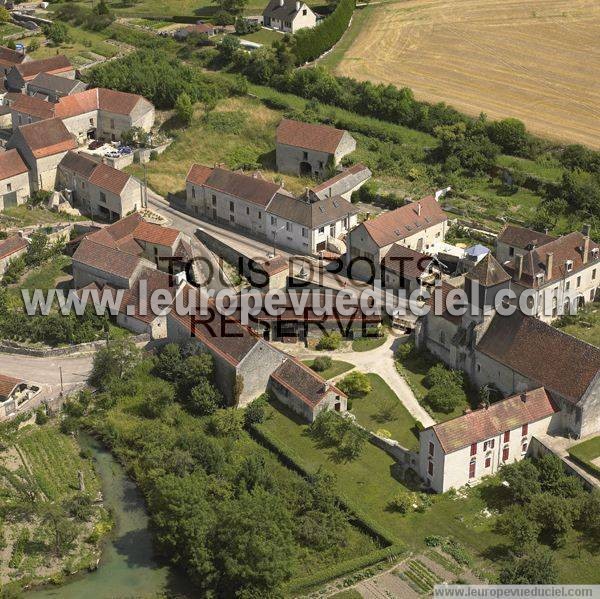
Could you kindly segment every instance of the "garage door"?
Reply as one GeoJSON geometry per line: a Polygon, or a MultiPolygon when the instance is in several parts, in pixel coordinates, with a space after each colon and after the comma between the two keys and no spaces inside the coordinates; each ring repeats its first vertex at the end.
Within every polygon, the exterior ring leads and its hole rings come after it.
{"type": "Polygon", "coordinates": [[[3,201],[4,209],[18,205],[17,204],[17,196],[16,192],[12,192],[3,195],[3,201]]]}

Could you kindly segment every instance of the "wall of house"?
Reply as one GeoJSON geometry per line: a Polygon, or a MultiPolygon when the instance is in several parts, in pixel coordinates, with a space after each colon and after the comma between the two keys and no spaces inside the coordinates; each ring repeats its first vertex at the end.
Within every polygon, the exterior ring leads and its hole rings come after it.
{"type": "Polygon", "coordinates": [[[63,119],[63,122],[66,127],[77,139],[80,143],[86,140],[88,136],[88,131],[97,129],[98,125],[98,110],[92,110],[88,112],[63,119]]]}
{"type": "Polygon", "coordinates": [[[326,174],[328,166],[331,160],[336,161],[335,155],[325,152],[321,152],[283,144],[277,142],[276,147],[276,158],[277,168],[279,172],[294,174],[300,174],[300,163],[305,162],[311,165],[313,176],[323,178],[326,174]]]}
{"type": "Polygon", "coordinates": [[[347,155],[356,150],[356,140],[346,131],[345,131],[339,144],[335,152],[334,157],[334,166],[338,166],[342,159],[347,155]]]}
{"type": "Polygon", "coordinates": [[[5,206],[4,195],[11,194],[16,194],[16,200],[17,204],[24,204],[30,195],[30,174],[27,172],[0,181],[0,210],[3,210],[5,206]]]}
{"type": "Polygon", "coordinates": [[[31,115],[17,111],[18,110],[11,109],[11,120],[13,132],[20,126],[40,121],[42,119],[36,116],[31,115]]]}
{"type": "Polygon", "coordinates": [[[5,273],[6,269],[11,261],[23,255],[27,252],[27,248],[22,249],[10,255],[0,259],[0,275],[3,275],[5,273]]]}
{"type": "Polygon", "coordinates": [[[600,432],[600,372],[595,378],[579,403],[574,416],[574,420],[575,432],[580,438],[591,434],[600,432]],[[577,411],[581,414],[578,418],[577,411]]]}
{"type": "Polygon", "coordinates": [[[95,282],[101,286],[105,284],[109,284],[114,287],[124,289],[130,289],[132,281],[136,279],[138,273],[142,265],[140,265],[129,279],[86,265],[74,260],[72,268],[74,289],[79,289],[93,282],[95,282]]]}
{"type": "Polygon", "coordinates": [[[296,15],[292,21],[292,25],[291,29],[294,33],[299,30],[305,28],[314,28],[316,25],[316,15],[306,4],[302,4],[299,11],[296,15]]]}
{"type": "Polygon", "coordinates": [[[139,127],[148,132],[152,129],[155,119],[155,109],[151,102],[145,99],[141,99],[134,108],[131,113],[131,122],[133,127],[139,127]]]}
{"type": "Polygon", "coordinates": [[[34,168],[32,168],[32,175],[31,182],[32,190],[40,189],[49,190],[54,190],[56,186],[58,165],[67,152],[62,152],[53,155],[37,159],[34,168]]]}

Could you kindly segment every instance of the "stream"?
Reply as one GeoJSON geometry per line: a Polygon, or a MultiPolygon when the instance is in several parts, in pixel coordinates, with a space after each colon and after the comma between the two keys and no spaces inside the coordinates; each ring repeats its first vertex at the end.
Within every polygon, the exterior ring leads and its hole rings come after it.
{"type": "Polygon", "coordinates": [[[79,438],[82,448],[92,452],[98,474],[101,480],[105,506],[113,511],[115,526],[103,546],[102,556],[97,570],[74,576],[61,586],[46,587],[31,591],[24,596],[30,599],[59,598],[64,599],[114,599],[120,597],[148,598],[163,594],[169,597],[190,598],[197,594],[184,576],[168,566],[158,563],[154,557],[151,532],[148,528],[148,519],[143,498],[136,486],[106,448],[90,435],[80,434],[79,438]]]}

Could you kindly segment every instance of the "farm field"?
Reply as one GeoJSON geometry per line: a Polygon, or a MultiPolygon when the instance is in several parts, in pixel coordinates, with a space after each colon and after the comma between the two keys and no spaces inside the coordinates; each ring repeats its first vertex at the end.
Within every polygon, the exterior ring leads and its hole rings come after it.
{"type": "Polygon", "coordinates": [[[417,98],[433,102],[445,102],[464,112],[474,115],[484,112],[491,118],[517,117],[524,121],[532,132],[549,138],[600,147],[600,88],[597,75],[600,69],[600,54],[597,50],[597,41],[600,35],[600,4],[591,0],[568,2],[564,0],[519,0],[506,4],[499,4],[493,0],[469,0],[452,4],[443,0],[411,0],[402,3],[388,2],[369,7],[365,14],[357,13],[351,27],[334,52],[323,62],[338,74],[412,88],[417,98]]]}

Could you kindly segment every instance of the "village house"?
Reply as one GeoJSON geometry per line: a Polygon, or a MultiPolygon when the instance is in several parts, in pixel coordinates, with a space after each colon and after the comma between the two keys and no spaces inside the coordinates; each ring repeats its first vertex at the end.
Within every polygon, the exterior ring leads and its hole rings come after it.
{"type": "Polygon", "coordinates": [[[80,207],[83,212],[111,221],[117,220],[132,212],[136,212],[142,205],[142,191],[140,182],[124,172],[86,156],[71,151],[64,156],[58,166],[57,185],[57,190],[67,190],[70,200],[74,206],[80,207]]]}
{"type": "Polygon", "coordinates": [[[397,243],[421,253],[433,247],[436,243],[444,240],[448,227],[448,218],[433,195],[410,203],[392,211],[384,213],[373,219],[364,221],[349,232],[347,259],[351,267],[351,277],[359,279],[381,278],[381,263],[390,249],[397,243]]]}
{"type": "Polygon", "coordinates": [[[312,187],[310,191],[319,199],[324,199],[328,197],[340,196],[349,201],[353,193],[362,187],[371,177],[372,173],[369,168],[364,165],[359,163],[345,169],[326,181],[316,186],[312,187]]]}
{"type": "Polygon", "coordinates": [[[386,288],[396,291],[402,289],[409,295],[414,292],[420,292],[423,288],[431,286],[440,274],[440,270],[432,257],[399,244],[395,242],[382,260],[382,282],[386,288]]]}
{"type": "Polygon", "coordinates": [[[30,61],[30,57],[23,52],[11,49],[4,46],[0,46],[0,69],[5,77],[9,71],[13,66],[30,61]]]}
{"type": "Polygon", "coordinates": [[[15,414],[18,407],[30,399],[39,392],[39,388],[35,386],[30,386],[23,380],[2,374],[0,374],[0,421],[15,414]]]}
{"type": "Polygon", "coordinates": [[[26,83],[25,90],[25,94],[44,100],[55,103],[62,97],[84,91],[87,87],[85,83],[79,80],[66,78],[58,75],[54,75],[47,73],[38,73],[35,77],[26,83]]]}
{"type": "MultiPolygon", "coordinates": [[[[529,242],[525,249],[510,246],[508,252],[514,247],[515,251],[510,259],[502,265],[512,278],[512,288],[518,297],[525,291],[537,290],[537,316],[546,322],[550,322],[562,314],[568,314],[596,299],[600,278],[600,247],[590,239],[590,228],[587,224],[581,232],[575,232],[556,238],[545,239],[543,235],[539,241],[534,239],[529,242]]],[[[503,246],[506,245],[506,230],[499,241],[501,256],[507,256],[503,246]]]]}
{"type": "Polygon", "coordinates": [[[356,141],[348,132],[324,125],[307,123],[288,119],[283,119],[278,126],[276,136],[276,162],[278,171],[303,176],[312,176],[318,178],[324,178],[339,165],[342,159],[356,149],[356,141]]]}
{"type": "Polygon", "coordinates": [[[517,255],[523,255],[535,247],[542,246],[549,242],[553,241],[557,238],[547,234],[511,224],[506,224],[496,239],[495,244],[495,256],[500,264],[504,264],[512,260],[517,255]]]}
{"type": "Polygon", "coordinates": [[[213,37],[220,31],[221,27],[208,23],[198,22],[198,23],[186,26],[179,29],[174,32],[173,37],[178,41],[185,41],[189,35],[203,35],[207,37],[213,37]]]}
{"type": "Polygon", "coordinates": [[[317,16],[306,3],[299,0],[270,0],[263,12],[263,22],[264,26],[284,32],[289,33],[294,33],[299,30],[305,28],[315,28],[317,21],[317,16]]]}
{"type": "Polygon", "coordinates": [[[63,55],[58,55],[52,57],[38,60],[24,61],[18,64],[14,64],[8,71],[6,75],[6,86],[9,91],[17,92],[21,92],[25,89],[27,82],[33,80],[39,73],[46,73],[71,79],[75,79],[75,69],[67,57],[63,55]]]}
{"type": "Polygon", "coordinates": [[[17,128],[9,139],[6,145],[6,150],[17,149],[30,171],[30,186],[32,191],[40,189],[51,190],[55,188],[58,165],[67,152],[77,147],[77,142],[60,119],[53,118],[21,126],[17,128]]]}
{"type": "Polygon", "coordinates": [[[124,133],[135,126],[149,132],[154,124],[155,113],[154,106],[142,96],[103,88],[93,88],[59,98],[56,103],[46,102],[36,97],[24,95],[11,103],[11,109],[13,128],[23,124],[55,117],[61,119],[68,130],[81,143],[88,139],[98,139],[114,141],[119,140],[124,133]]]}
{"type": "Polygon", "coordinates": [[[25,238],[15,234],[5,239],[0,241],[0,275],[3,275],[11,261],[23,255],[27,252],[28,242],[25,238]]]}
{"type": "Polygon", "coordinates": [[[600,349],[564,333],[540,320],[517,309],[510,315],[500,315],[494,307],[511,284],[510,277],[492,255],[488,254],[467,276],[465,289],[469,304],[464,315],[453,314],[448,310],[447,299],[454,288],[446,282],[442,283],[441,293],[435,292],[429,303],[431,310],[418,324],[415,336],[417,347],[424,347],[450,367],[464,371],[476,387],[491,386],[506,396],[537,388],[544,387],[560,410],[560,423],[562,432],[578,437],[600,431],[600,349]]]}
{"type": "Polygon", "coordinates": [[[550,394],[542,387],[520,393],[473,411],[468,411],[463,415],[427,428],[420,433],[419,468],[421,477],[428,487],[439,493],[445,492],[452,488],[458,489],[467,484],[473,484],[484,476],[496,474],[502,466],[527,457],[532,436],[555,432],[560,429],[559,409],[554,403],[550,394]]]}
{"type": "Polygon", "coordinates": [[[0,153],[0,211],[26,202],[30,194],[29,169],[16,149],[11,149],[7,151],[0,153]]]}
{"type": "Polygon", "coordinates": [[[277,192],[267,207],[267,225],[266,234],[268,239],[293,250],[307,254],[313,254],[326,250],[338,251],[343,254],[346,248],[339,240],[344,237],[357,223],[359,209],[340,196],[326,197],[320,201],[310,194],[303,198],[294,198],[277,192]]]}

